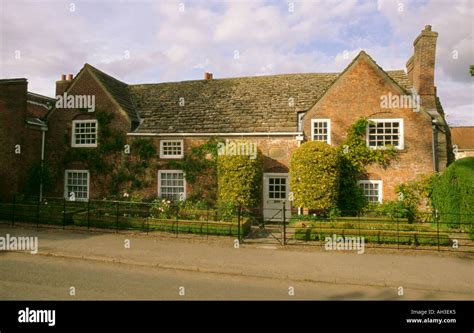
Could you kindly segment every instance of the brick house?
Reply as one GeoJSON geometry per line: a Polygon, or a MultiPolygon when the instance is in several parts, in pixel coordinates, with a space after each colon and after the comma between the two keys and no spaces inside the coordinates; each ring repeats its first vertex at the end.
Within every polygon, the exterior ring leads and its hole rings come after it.
{"type": "Polygon", "coordinates": [[[12,194],[21,192],[27,186],[27,178],[29,170],[36,165],[39,166],[42,160],[42,144],[44,135],[47,130],[47,126],[44,120],[48,112],[54,105],[55,99],[33,93],[27,90],[28,83],[26,79],[7,79],[5,80],[0,80],[0,154],[1,158],[0,179],[0,200],[12,200],[12,194]]]}
{"type": "MultiPolygon", "coordinates": [[[[264,156],[264,178],[263,209],[281,207],[283,201],[288,205],[288,170],[291,153],[304,140],[319,140],[338,146],[345,138],[348,129],[359,117],[368,117],[371,121],[367,133],[367,145],[375,150],[393,144],[399,151],[399,159],[386,170],[372,165],[360,183],[370,201],[392,200],[396,198],[395,188],[397,184],[416,178],[418,174],[427,174],[443,170],[452,160],[450,134],[434,84],[435,53],[437,34],[427,25],[414,42],[414,53],[407,62],[407,69],[385,71],[362,50],[342,73],[293,74],[219,79],[215,79],[207,72],[204,80],[165,83],[129,85],[114,78],[87,63],[75,77],[63,77],[56,84],[56,95],[83,95],[95,96],[96,108],[114,114],[110,127],[126,136],[128,143],[144,138],[151,140],[159,153],[158,163],[181,158],[193,147],[215,137],[226,140],[243,139],[256,143],[264,156]],[[381,106],[381,96],[419,97],[422,106],[415,110],[410,106],[381,106]]],[[[48,131],[46,144],[47,159],[51,165],[60,160],[67,151],[79,148],[96,149],[100,133],[95,113],[76,109],[56,108],[47,115],[48,131]]],[[[64,166],[62,178],[49,193],[58,197],[74,191],[78,199],[100,198],[108,194],[106,174],[93,174],[84,167],[83,161],[74,161],[64,166]]],[[[176,198],[178,193],[189,194],[196,190],[191,184],[187,184],[182,170],[164,168],[159,163],[149,166],[145,172],[148,180],[139,192],[146,196],[162,196],[176,198]]]]}

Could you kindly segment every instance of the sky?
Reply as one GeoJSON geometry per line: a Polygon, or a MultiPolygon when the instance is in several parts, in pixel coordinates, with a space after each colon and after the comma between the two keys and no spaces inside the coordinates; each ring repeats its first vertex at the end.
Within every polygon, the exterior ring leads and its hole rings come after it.
{"type": "Polygon", "coordinates": [[[474,64],[474,0],[324,0],[282,1],[236,0],[221,1],[95,0],[0,0],[0,78],[27,77],[30,91],[54,97],[55,82],[63,74],[77,74],[86,62],[127,83],[150,83],[202,79],[205,72],[212,72],[216,78],[292,73],[341,72],[360,51],[365,50],[384,70],[405,69],[406,62],[413,53],[413,42],[425,25],[432,25],[432,30],[439,33],[436,57],[435,83],[449,123],[460,126],[474,125],[474,81],[469,72],[469,65],[474,64]]]}

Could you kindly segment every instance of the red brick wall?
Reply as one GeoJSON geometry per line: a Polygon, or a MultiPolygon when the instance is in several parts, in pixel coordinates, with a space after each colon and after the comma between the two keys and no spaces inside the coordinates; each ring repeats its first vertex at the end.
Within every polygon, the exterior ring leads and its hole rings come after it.
{"type": "MultiPolygon", "coordinates": [[[[17,79],[0,81],[0,191],[0,200],[11,200],[14,194],[25,193],[27,189],[27,173],[30,167],[35,163],[39,163],[41,158],[41,131],[28,129],[26,125],[27,111],[30,105],[27,102],[27,83],[26,79],[17,79]],[[20,145],[21,149],[21,154],[15,154],[15,145],[20,145]]],[[[38,195],[39,189],[38,192],[32,193],[38,195]]]]}
{"type": "MultiPolygon", "coordinates": [[[[47,161],[51,168],[58,169],[56,175],[57,181],[53,188],[47,195],[62,197],[64,193],[64,173],[66,169],[86,169],[85,165],[80,161],[74,162],[64,167],[58,165],[63,159],[66,152],[71,149],[78,149],[71,147],[72,121],[83,119],[95,119],[95,113],[91,112],[85,112],[74,109],[55,109],[48,118],[48,122],[49,128],[47,136],[47,161]]],[[[114,113],[114,117],[108,128],[122,132],[124,136],[130,129],[131,122],[128,117],[113,101],[107,93],[88,70],[84,70],[74,81],[71,86],[68,95],[95,95],[96,110],[100,110],[114,113]]],[[[95,174],[91,171],[90,176],[90,198],[101,198],[109,195],[106,182],[107,174],[95,174]]],[[[99,127],[99,136],[100,134],[100,125],[99,127]]],[[[86,148],[89,149],[97,149],[95,148],[86,148]]]]}
{"type": "Polygon", "coordinates": [[[355,62],[316,105],[304,117],[304,132],[306,140],[311,138],[311,118],[331,118],[331,144],[340,145],[346,138],[348,129],[359,117],[378,118],[402,118],[404,122],[404,149],[399,152],[399,159],[386,170],[376,166],[368,166],[369,178],[383,180],[383,200],[391,200],[396,198],[395,187],[402,182],[415,179],[418,174],[427,174],[433,171],[431,121],[429,116],[420,112],[415,112],[411,109],[381,109],[380,104],[380,97],[388,93],[399,94],[396,89],[385,80],[365,58],[361,58],[359,61],[355,62]]]}
{"type": "Polygon", "coordinates": [[[10,200],[13,193],[19,191],[21,183],[21,178],[24,176],[25,166],[27,162],[24,154],[15,154],[15,145],[20,144],[22,149],[26,147],[24,123],[26,111],[27,83],[26,79],[6,82],[0,82],[0,161],[1,165],[0,170],[0,199],[5,200],[10,200]]]}
{"type": "MultiPolygon", "coordinates": [[[[240,140],[244,140],[250,142],[255,143],[264,156],[264,172],[288,172],[289,163],[292,151],[296,148],[297,144],[294,137],[246,137],[242,138],[238,137],[220,137],[224,141],[227,139],[231,141],[240,140]]],[[[153,143],[156,149],[157,157],[152,167],[148,168],[146,172],[146,177],[148,185],[136,192],[145,198],[153,198],[157,196],[158,192],[158,171],[162,170],[171,169],[165,165],[171,159],[160,159],[159,154],[160,140],[183,140],[185,155],[190,153],[192,148],[206,143],[211,138],[207,137],[193,137],[189,138],[175,137],[151,137],[150,139],[153,143]]],[[[186,191],[188,196],[200,186],[201,182],[196,180],[195,184],[191,184],[187,183],[187,187],[186,191]]],[[[139,138],[135,136],[131,136],[127,138],[129,143],[139,138]]],[[[123,190],[129,192],[125,188],[123,190]]]]}

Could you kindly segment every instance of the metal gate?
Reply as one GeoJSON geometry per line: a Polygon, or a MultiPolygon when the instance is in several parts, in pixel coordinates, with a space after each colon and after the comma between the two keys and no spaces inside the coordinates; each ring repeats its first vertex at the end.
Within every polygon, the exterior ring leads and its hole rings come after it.
{"type": "Polygon", "coordinates": [[[287,230],[287,226],[289,222],[289,213],[284,201],[279,208],[264,208],[264,211],[262,215],[262,220],[252,225],[249,233],[243,239],[245,243],[262,243],[282,245],[286,245],[288,235],[287,230]]]}

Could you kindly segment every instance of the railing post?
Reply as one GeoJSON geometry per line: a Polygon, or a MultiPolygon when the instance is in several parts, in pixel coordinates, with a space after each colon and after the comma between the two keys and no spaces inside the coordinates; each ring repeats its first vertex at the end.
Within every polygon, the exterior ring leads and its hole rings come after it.
{"type": "Polygon", "coordinates": [[[87,203],[87,229],[90,229],[90,200],[88,200],[87,203]]]}
{"type": "Polygon", "coordinates": [[[397,217],[397,248],[399,251],[400,247],[400,242],[399,240],[400,236],[399,232],[400,234],[399,225],[399,220],[397,217]]]}
{"type": "Polygon", "coordinates": [[[440,251],[440,235],[439,230],[440,232],[439,227],[439,220],[441,219],[437,218],[437,239],[438,251],[440,251]]]}
{"type": "Polygon", "coordinates": [[[177,205],[176,210],[176,236],[178,239],[179,235],[179,208],[177,205]]]}
{"type": "Polygon", "coordinates": [[[358,214],[358,224],[359,238],[360,240],[361,234],[361,225],[360,227],[361,221],[360,214],[358,214]]]}
{"type": "Polygon", "coordinates": [[[237,218],[237,233],[239,245],[240,245],[241,241],[241,234],[240,230],[241,224],[241,206],[239,203],[237,214],[238,215],[237,218]]]}
{"type": "Polygon", "coordinates": [[[116,232],[118,232],[119,218],[119,201],[116,201],[116,232]]]}
{"type": "Polygon", "coordinates": [[[63,220],[62,218],[63,222],[62,220],[63,224],[63,229],[65,228],[66,220],[66,198],[63,198],[63,220]]]}
{"type": "Polygon", "coordinates": [[[286,202],[283,202],[283,206],[282,210],[283,216],[283,244],[285,247],[286,243],[286,202]]]}
{"type": "Polygon", "coordinates": [[[16,194],[14,194],[13,197],[12,215],[12,227],[15,223],[15,218],[16,202],[16,194]]]}
{"type": "Polygon", "coordinates": [[[36,220],[37,228],[39,227],[39,223],[40,211],[40,202],[39,198],[38,198],[36,210],[36,220]]]}

